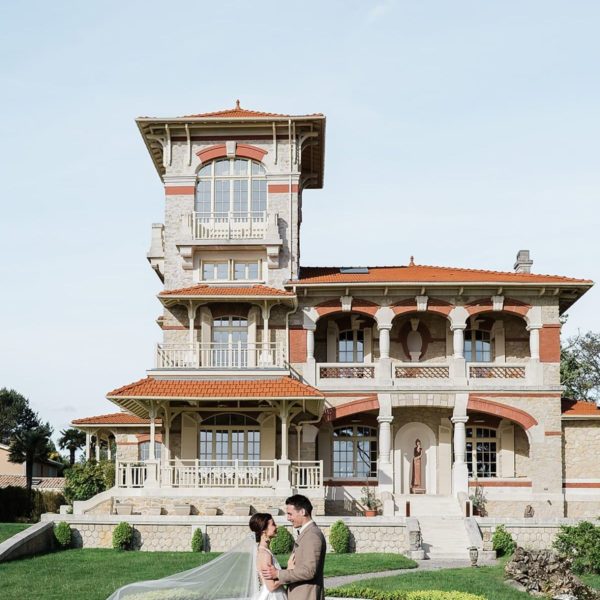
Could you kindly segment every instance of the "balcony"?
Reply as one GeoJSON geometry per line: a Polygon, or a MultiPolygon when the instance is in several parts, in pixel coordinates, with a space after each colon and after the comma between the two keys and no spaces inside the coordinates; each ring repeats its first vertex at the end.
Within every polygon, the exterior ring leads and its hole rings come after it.
{"type": "Polygon", "coordinates": [[[407,380],[416,382],[418,380],[450,380],[450,367],[449,363],[443,363],[427,364],[410,362],[412,363],[393,363],[393,375],[394,379],[407,380]]]}
{"type": "Polygon", "coordinates": [[[277,228],[277,215],[269,214],[265,211],[257,211],[253,212],[216,212],[206,213],[194,212],[187,216],[187,224],[193,240],[264,240],[268,238],[278,239],[279,235],[277,228]]]}
{"type": "Polygon", "coordinates": [[[185,344],[157,344],[155,365],[157,369],[198,369],[202,368],[223,369],[285,368],[285,345],[278,343],[259,344],[241,343],[234,344],[209,343],[185,344]]]}
{"type": "MultiPolygon", "coordinates": [[[[226,460],[174,459],[163,463],[148,461],[118,461],[116,469],[116,484],[118,488],[144,488],[150,485],[168,488],[204,489],[209,488],[231,488],[274,489],[280,476],[278,460],[250,460],[234,459],[226,460]]],[[[323,488],[323,461],[291,461],[291,483],[294,488],[306,490],[323,488]]]]}

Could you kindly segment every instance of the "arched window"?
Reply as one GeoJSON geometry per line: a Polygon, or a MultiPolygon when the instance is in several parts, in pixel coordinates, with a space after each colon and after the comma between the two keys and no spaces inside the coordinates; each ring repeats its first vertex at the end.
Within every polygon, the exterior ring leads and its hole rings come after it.
{"type": "Polygon", "coordinates": [[[225,464],[234,460],[242,460],[257,463],[260,459],[260,427],[258,421],[245,415],[237,414],[223,414],[211,417],[202,422],[199,434],[199,458],[206,463],[211,463],[215,462],[225,464]]]}
{"type": "MultiPolygon", "coordinates": [[[[150,441],[145,441],[138,444],[138,455],[140,461],[144,461],[149,460],[150,452],[150,441]]],[[[158,442],[155,442],[155,459],[160,460],[161,456],[162,444],[158,442]]]]}
{"type": "Polygon", "coordinates": [[[345,426],[335,428],[333,432],[333,476],[343,478],[359,478],[364,479],[377,476],[377,432],[375,428],[357,425],[358,426],[345,426]]]}
{"type": "Polygon", "coordinates": [[[226,218],[232,213],[233,218],[248,218],[249,214],[254,218],[260,218],[267,209],[267,188],[266,171],[260,163],[246,159],[234,158],[225,158],[210,162],[202,167],[198,173],[198,180],[196,189],[195,210],[200,217],[213,215],[217,218],[226,218]]]}
{"type": "Polygon", "coordinates": [[[484,427],[466,427],[466,459],[468,471],[470,477],[475,477],[474,468],[476,464],[476,476],[480,478],[483,477],[497,477],[497,445],[496,430],[484,427]]]}
{"type": "Polygon", "coordinates": [[[489,331],[478,329],[472,329],[470,328],[465,330],[464,337],[464,357],[467,362],[492,362],[492,353],[491,336],[489,331]]]}
{"type": "Polygon", "coordinates": [[[364,334],[362,330],[349,330],[340,332],[338,339],[338,362],[344,362],[355,363],[364,362],[364,334]]]}

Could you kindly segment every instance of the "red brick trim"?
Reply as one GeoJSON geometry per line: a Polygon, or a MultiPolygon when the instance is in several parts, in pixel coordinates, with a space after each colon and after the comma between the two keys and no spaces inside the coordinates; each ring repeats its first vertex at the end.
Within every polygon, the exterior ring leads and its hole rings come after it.
{"type": "Polygon", "coordinates": [[[522,487],[520,488],[532,487],[532,481],[481,481],[469,480],[469,487],[522,487]]]}
{"type": "MultiPolygon", "coordinates": [[[[426,314],[427,313],[432,313],[440,315],[447,318],[450,312],[453,310],[454,306],[446,301],[434,298],[428,299],[426,314]]],[[[417,312],[417,305],[415,299],[407,299],[398,302],[391,306],[392,309],[396,315],[400,315],[413,312],[417,312]]]]}
{"type": "MultiPolygon", "coordinates": [[[[515,299],[505,298],[504,302],[503,309],[500,313],[507,313],[522,317],[530,310],[531,306],[525,303],[515,299]]],[[[470,316],[472,316],[484,312],[491,312],[493,306],[491,298],[484,298],[467,303],[465,307],[470,316]]]]}
{"type": "Polygon", "coordinates": [[[290,359],[291,364],[297,362],[302,363],[306,362],[307,354],[307,332],[303,329],[290,329],[289,334],[290,359]]]}
{"type": "Polygon", "coordinates": [[[545,434],[545,436],[551,437],[552,436],[562,436],[562,432],[560,431],[546,431],[545,434]]]}
{"type": "Polygon", "coordinates": [[[218,158],[227,157],[226,144],[218,144],[201,150],[196,153],[196,155],[202,163],[218,158]]]}
{"type": "Polygon", "coordinates": [[[560,362],[560,336],[561,324],[550,324],[542,326],[539,336],[539,342],[540,362],[551,362],[556,363],[560,362]]]}
{"type": "Polygon", "coordinates": [[[560,398],[563,396],[559,393],[539,393],[513,392],[509,393],[499,392],[493,392],[487,393],[486,391],[485,396],[488,397],[502,397],[533,398],[543,397],[545,398],[556,397],[560,398]]]}
{"type": "MultiPolygon", "coordinates": [[[[146,433],[142,434],[136,434],[137,439],[138,441],[138,445],[143,442],[150,441],[150,434],[146,433]]],[[[155,441],[158,442],[162,443],[162,434],[160,433],[156,433],[155,436],[155,441]]]]}
{"type": "Polygon", "coordinates": [[[563,482],[562,488],[583,489],[600,488],[600,482],[563,482]]]}
{"type": "Polygon", "coordinates": [[[519,424],[526,430],[538,424],[537,420],[525,411],[489,400],[477,397],[469,396],[467,407],[468,410],[475,411],[498,416],[511,420],[519,424]]]}
{"type": "Polygon", "coordinates": [[[236,146],[236,151],[235,156],[238,157],[251,159],[256,161],[261,162],[267,153],[267,151],[259,147],[248,144],[241,144],[237,143],[236,146]]]}
{"type": "Polygon", "coordinates": [[[375,397],[356,400],[342,405],[326,409],[323,419],[324,421],[329,422],[339,419],[343,417],[364,412],[371,410],[379,410],[379,403],[376,395],[375,397]]]}
{"type": "Polygon", "coordinates": [[[183,195],[195,195],[195,186],[165,186],[165,192],[166,196],[183,195]]]}
{"type": "MultiPolygon", "coordinates": [[[[351,313],[358,313],[373,317],[379,308],[377,304],[371,301],[357,298],[358,299],[353,299],[351,313]]],[[[342,307],[339,299],[333,299],[321,303],[315,306],[315,308],[320,318],[326,315],[335,313],[342,312],[342,307]]]]}
{"type": "MultiPolygon", "coordinates": [[[[290,193],[290,184],[268,184],[268,193],[290,193]]],[[[291,184],[291,192],[296,194],[299,190],[298,184],[291,184]]]]}

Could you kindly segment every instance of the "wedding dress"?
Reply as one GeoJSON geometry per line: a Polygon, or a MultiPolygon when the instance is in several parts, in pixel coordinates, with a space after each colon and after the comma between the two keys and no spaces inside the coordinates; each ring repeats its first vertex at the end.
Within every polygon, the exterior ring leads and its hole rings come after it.
{"type": "MultiPolygon", "coordinates": [[[[287,593],[284,588],[280,587],[273,591],[269,591],[268,587],[265,585],[261,575],[259,573],[259,578],[262,586],[258,594],[254,600],[287,600],[287,593]]],[[[279,570],[281,567],[276,558],[271,551],[265,548],[265,551],[271,555],[273,564],[274,567],[279,570]]]]}

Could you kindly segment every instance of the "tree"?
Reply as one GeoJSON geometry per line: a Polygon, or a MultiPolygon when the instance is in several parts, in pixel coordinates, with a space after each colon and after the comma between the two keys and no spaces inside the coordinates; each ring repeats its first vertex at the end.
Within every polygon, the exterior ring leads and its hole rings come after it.
{"type": "Polygon", "coordinates": [[[561,381],[565,388],[565,396],[571,399],[591,402],[600,400],[600,333],[595,333],[590,331],[583,335],[579,334],[567,340],[567,345],[561,350],[561,381]]]}
{"type": "Polygon", "coordinates": [[[26,481],[28,497],[31,497],[31,493],[34,463],[47,460],[52,449],[50,437],[53,431],[49,423],[46,423],[30,429],[20,429],[13,434],[9,448],[9,461],[16,463],[26,463],[26,481]]]}
{"type": "Polygon", "coordinates": [[[75,455],[76,451],[82,449],[86,443],[86,436],[84,432],[74,428],[70,428],[61,431],[61,436],[58,440],[58,444],[61,450],[68,450],[70,454],[70,465],[75,464],[75,455]]]}
{"type": "Polygon", "coordinates": [[[0,442],[5,443],[9,443],[12,435],[20,428],[24,429],[33,428],[39,426],[40,422],[36,413],[30,408],[28,399],[14,390],[5,388],[0,389],[0,442]]]}

